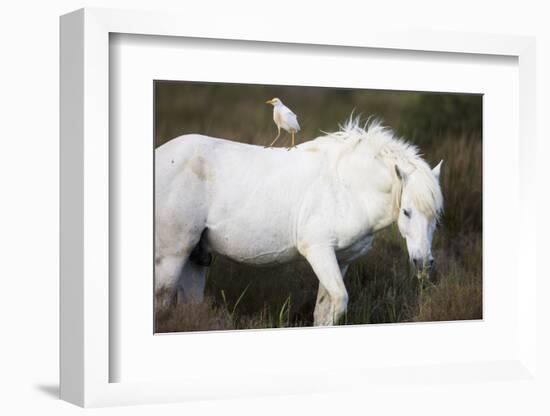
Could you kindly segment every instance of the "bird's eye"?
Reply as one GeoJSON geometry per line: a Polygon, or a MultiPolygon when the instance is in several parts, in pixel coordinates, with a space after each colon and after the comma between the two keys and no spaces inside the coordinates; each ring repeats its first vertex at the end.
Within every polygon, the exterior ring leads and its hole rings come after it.
{"type": "Polygon", "coordinates": [[[403,214],[408,218],[410,218],[411,212],[410,210],[404,209],[403,210],[403,214]]]}

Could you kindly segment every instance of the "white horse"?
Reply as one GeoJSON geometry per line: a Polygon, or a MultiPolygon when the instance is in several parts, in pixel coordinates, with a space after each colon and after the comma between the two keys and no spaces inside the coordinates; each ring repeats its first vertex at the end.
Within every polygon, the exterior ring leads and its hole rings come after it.
{"type": "Polygon", "coordinates": [[[433,262],[431,251],[432,238],[443,204],[439,181],[441,162],[433,169],[419,156],[417,148],[395,137],[391,131],[376,122],[360,127],[358,120],[351,120],[340,130],[301,144],[291,151],[245,144],[194,134],[186,135],[173,139],[156,149],[156,181],[155,288],[166,288],[171,301],[202,302],[206,270],[213,252],[243,263],[258,265],[271,265],[293,261],[301,256],[308,261],[320,282],[314,314],[314,325],[332,325],[337,323],[347,309],[348,297],[343,278],[351,262],[369,250],[376,232],[397,221],[400,232],[406,240],[410,261],[416,267],[418,278],[426,276],[433,262]]]}

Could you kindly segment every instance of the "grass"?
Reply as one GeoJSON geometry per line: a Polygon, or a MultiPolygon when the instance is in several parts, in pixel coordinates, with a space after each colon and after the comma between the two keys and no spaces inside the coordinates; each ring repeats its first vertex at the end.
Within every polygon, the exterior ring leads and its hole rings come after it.
{"type": "MultiPolygon", "coordinates": [[[[392,127],[419,145],[427,161],[433,166],[443,159],[441,183],[445,201],[445,212],[434,238],[432,249],[436,266],[431,284],[421,289],[418,281],[410,272],[405,243],[394,225],[378,233],[370,253],[352,263],[345,278],[350,299],[343,324],[363,324],[482,319],[482,155],[480,97],[471,96],[458,100],[450,95],[425,94],[413,93],[355,91],[290,87],[232,86],[165,83],[157,87],[155,93],[157,106],[155,135],[157,146],[179,134],[197,132],[251,143],[264,144],[271,138],[273,131],[270,109],[262,106],[264,100],[278,95],[299,114],[303,127],[300,138],[317,137],[319,129],[331,131],[355,108],[382,118],[392,127]],[[430,114],[437,111],[442,106],[447,117],[462,118],[451,123],[448,131],[444,130],[445,120],[441,113],[430,131],[430,114]],[[239,120],[241,114],[247,114],[247,124],[239,120]]],[[[318,282],[309,265],[302,261],[270,268],[256,268],[240,264],[216,255],[207,275],[205,302],[198,305],[179,305],[174,308],[161,308],[159,301],[155,316],[157,332],[247,329],[312,326],[318,282]]]]}

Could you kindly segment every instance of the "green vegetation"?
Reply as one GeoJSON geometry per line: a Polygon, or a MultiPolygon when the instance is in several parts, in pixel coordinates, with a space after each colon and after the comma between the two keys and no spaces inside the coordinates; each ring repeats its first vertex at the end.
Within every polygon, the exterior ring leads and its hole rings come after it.
{"type": "MultiPolygon", "coordinates": [[[[419,146],[425,158],[433,166],[444,158],[441,181],[445,204],[445,211],[435,235],[432,248],[436,264],[432,282],[421,290],[417,279],[410,274],[405,244],[395,225],[379,233],[370,252],[351,266],[345,279],[350,299],[344,324],[358,324],[446,320],[481,319],[482,310],[482,97],[476,95],[334,89],[320,88],[157,82],[155,90],[155,141],[157,146],[181,134],[198,133],[261,145],[268,144],[277,132],[272,120],[272,108],[264,103],[267,98],[280,97],[297,115],[303,130],[296,136],[299,142],[317,137],[324,131],[333,131],[353,112],[380,118],[400,135],[419,146]]],[[[303,262],[268,268],[254,268],[217,256],[207,275],[206,300],[202,305],[179,305],[173,309],[157,309],[156,326],[159,332],[227,329],[264,328],[312,325],[318,282],[309,266],[303,262]]]]}

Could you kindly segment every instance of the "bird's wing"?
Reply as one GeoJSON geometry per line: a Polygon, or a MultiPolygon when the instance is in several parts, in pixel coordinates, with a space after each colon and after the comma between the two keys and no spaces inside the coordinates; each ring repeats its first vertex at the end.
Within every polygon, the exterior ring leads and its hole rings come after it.
{"type": "Polygon", "coordinates": [[[282,112],[284,117],[290,125],[290,127],[298,131],[300,130],[300,127],[298,123],[296,114],[293,113],[288,107],[284,106],[283,105],[282,112]]]}
{"type": "Polygon", "coordinates": [[[295,119],[296,117],[296,115],[287,107],[283,105],[281,105],[281,109],[280,107],[281,113],[285,116],[294,116],[295,119]]]}

